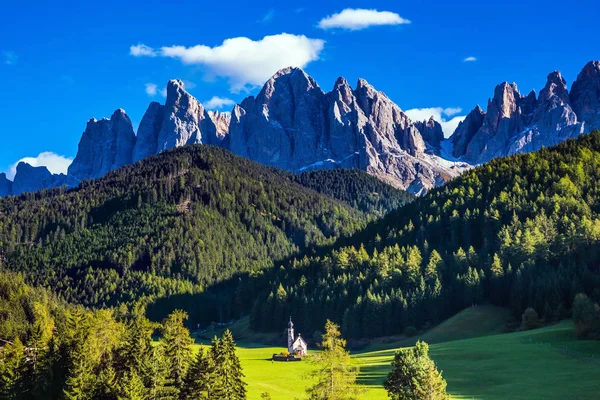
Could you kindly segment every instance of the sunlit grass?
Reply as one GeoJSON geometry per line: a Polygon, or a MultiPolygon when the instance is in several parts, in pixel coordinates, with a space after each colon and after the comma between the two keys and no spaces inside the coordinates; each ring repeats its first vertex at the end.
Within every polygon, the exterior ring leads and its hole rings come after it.
{"type": "MultiPolygon", "coordinates": [[[[431,355],[441,369],[448,383],[448,389],[454,398],[494,400],[519,399],[569,399],[596,400],[600,398],[600,342],[578,341],[573,338],[572,322],[566,321],[559,324],[537,330],[441,342],[430,346],[431,355]]],[[[281,352],[284,347],[269,347],[241,341],[238,345],[238,354],[241,360],[248,385],[248,399],[259,400],[262,392],[269,392],[274,400],[304,398],[305,389],[312,383],[307,375],[313,367],[307,362],[270,362],[272,354],[281,352]]],[[[390,369],[390,364],[397,347],[393,344],[386,348],[379,344],[377,349],[369,348],[352,356],[361,367],[359,382],[366,390],[361,398],[377,400],[389,398],[381,385],[390,369]]],[[[443,324],[422,337],[443,340],[444,329],[448,338],[456,338],[459,333],[456,325],[461,321],[478,321],[468,316],[458,314],[454,323],[443,324]]],[[[496,323],[491,323],[491,333],[500,326],[496,323]]],[[[479,310],[475,310],[479,318],[485,318],[479,310]]],[[[480,329],[479,334],[487,333],[480,329]]]]}

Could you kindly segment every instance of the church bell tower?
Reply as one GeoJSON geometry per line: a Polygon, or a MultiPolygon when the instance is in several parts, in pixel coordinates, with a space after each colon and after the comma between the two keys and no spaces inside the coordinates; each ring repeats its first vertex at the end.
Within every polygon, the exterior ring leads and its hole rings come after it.
{"type": "Polygon", "coordinates": [[[294,325],[290,315],[290,319],[288,324],[287,335],[288,350],[291,354],[293,352],[293,348],[292,348],[294,341],[294,325]]]}

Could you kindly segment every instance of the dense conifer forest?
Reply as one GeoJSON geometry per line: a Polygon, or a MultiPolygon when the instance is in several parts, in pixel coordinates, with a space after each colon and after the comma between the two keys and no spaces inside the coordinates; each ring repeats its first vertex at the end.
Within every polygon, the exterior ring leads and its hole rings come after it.
{"type": "Polygon", "coordinates": [[[342,238],[329,254],[295,259],[263,279],[266,287],[255,300],[251,312],[251,325],[258,330],[277,330],[281,317],[290,314],[308,332],[321,326],[328,318],[341,323],[343,334],[355,338],[388,335],[430,326],[466,307],[487,302],[511,308],[517,319],[529,306],[548,322],[569,316],[576,293],[586,293],[591,304],[600,302],[600,215],[600,131],[575,140],[571,140],[555,148],[496,160],[468,172],[461,177],[373,223],[349,239],[342,238]]]}
{"type": "Polygon", "coordinates": [[[6,267],[21,272],[27,281],[56,293],[63,300],[95,307],[144,301],[149,317],[158,322],[179,307],[190,313],[189,324],[231,320],[249,314],[253,330],[278,331],[289,314],[309,334],[321,328],[328,318],[340,324],[343,335],[350,338],[378,337],[431,326],[466,307],[486,303],[509,307],[518,319],[530,307],[546,322],[569,317],[577,293],[587,296],[584,311],[600,301],[600,275],[599,271],[600,207],[600,131],[550,149],[496,160],[467,172],[461,177],[413,202],[410,197],[356,171],[319,171],[296,175],[259,165],[216,148],[200,146],[177,149],[114,172],[99,181],[86,183],[74,191],[55,190],[0,200],[0,237],[6,267]]]}
{"type": "Polygon", "coordinates": [[[151,322],[137,311],[130,311],[125,307],[92,311],[59,302],[45,290],[29,287],[16,273],[0,272],[0,399],[62,399],[69,400],[102,399],[110,400],[125,399],[244,399],[246,391],[243,372],[235,350],[235,343],[230,332],[226,331],[222,338],[215,338],[208,350],[201,349],[195,355],[192,348],[193,340],[184,324],[188,314],[177,309],[160,323],[151,322]],[[155,334],[160,334],[160,341],[153,340],[155,334]]]}
{"type": "Polygon", "coordinates": [[[329,171],[296,175],[258,164],[211,146],[190,146],[173,150],[110,173],[101,180],[82,183],[77,190],[58,189],[0,199],[0,255],[11,270],[22,272],[28,282],[51,290],[69,302],[98,307],[134,302],[141,299],[165,298],[170,295],[200,293],[213,284],[241,273],[251,274],[270,268],[288,258],[308,253],[315,247],[331,245],[340,237],[350,235],[388,211],[411,200],[411,196],[385,185],[361,171],[329,171]],[[328,188],[323,195],[309,188],[319,188],[325,181],[328,188]]]}

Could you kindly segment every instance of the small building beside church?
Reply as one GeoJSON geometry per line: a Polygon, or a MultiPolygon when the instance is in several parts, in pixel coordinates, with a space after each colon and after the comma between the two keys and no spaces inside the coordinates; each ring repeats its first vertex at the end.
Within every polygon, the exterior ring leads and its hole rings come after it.
{"type": "Polygon", "coordinates": [[[295,355],[304,356],[308,353],[308,349],[307,344],[299,333],[295,339],[294,334],[294,325],[292,321],[291,316],[288,324],[287,335],[288,350],[290,354],[295,355]]]}

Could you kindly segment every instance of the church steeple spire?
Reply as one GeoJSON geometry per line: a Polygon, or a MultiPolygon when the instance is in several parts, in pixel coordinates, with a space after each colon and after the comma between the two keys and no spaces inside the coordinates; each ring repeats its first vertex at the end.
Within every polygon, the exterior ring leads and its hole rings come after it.
{"type": "Polygon", "coordinates": [[[288,344],[288,350],[291,354],[293,352],[294,334],[294,324],[293,324],[291,316],[290,315],[290,320],[289,320],[287,332],[288,336],[287,340],[288,344]]]}

